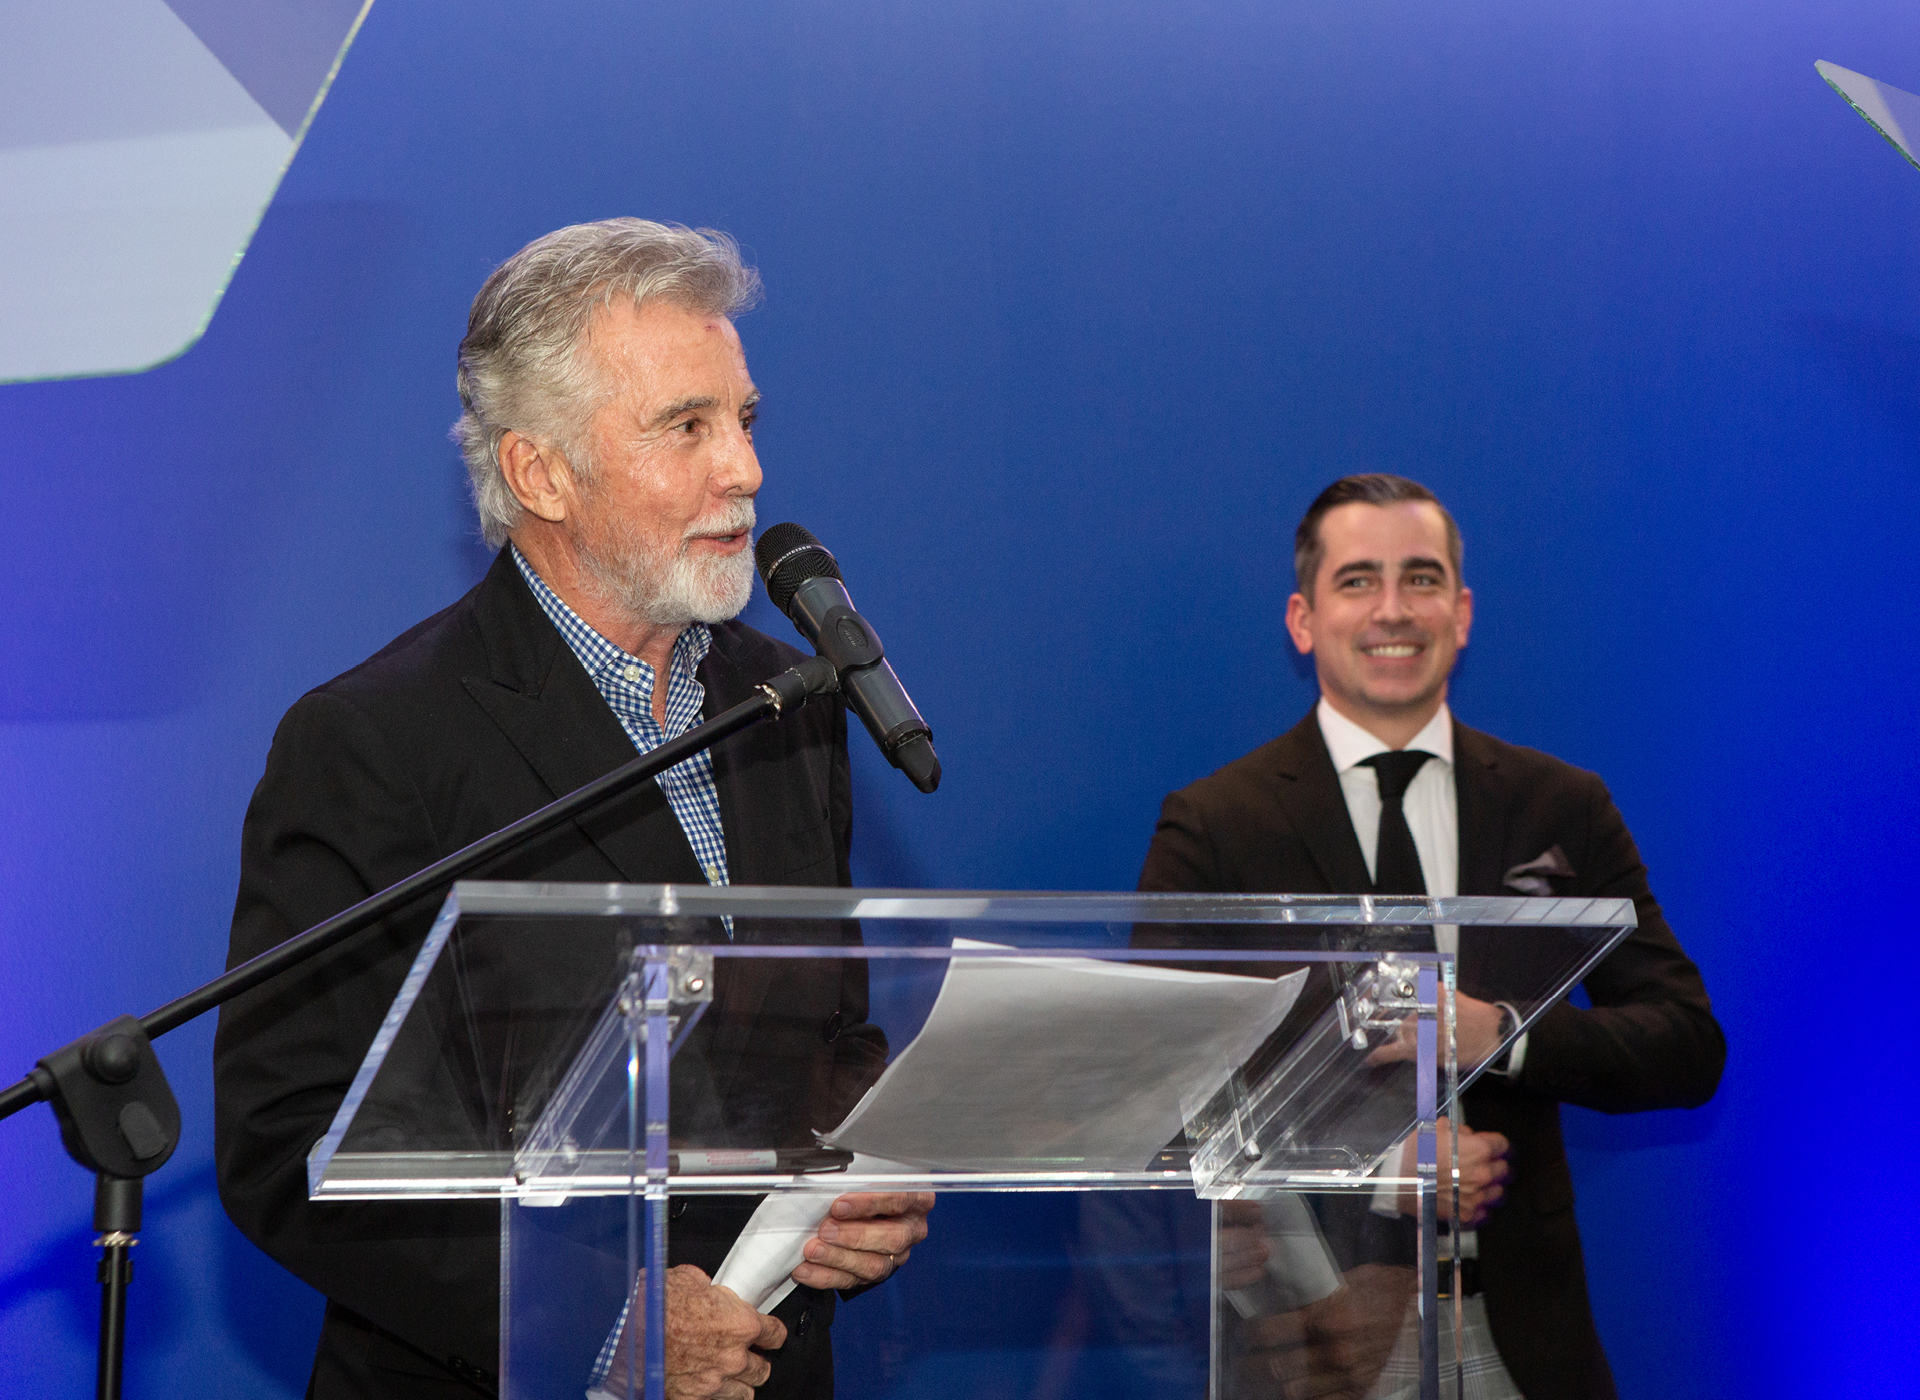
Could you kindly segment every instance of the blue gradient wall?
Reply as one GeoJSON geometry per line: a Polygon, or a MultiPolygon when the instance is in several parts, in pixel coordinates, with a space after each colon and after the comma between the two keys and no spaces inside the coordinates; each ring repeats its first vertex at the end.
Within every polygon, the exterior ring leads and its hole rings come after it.
{"type": "MultiPolygon", "coordinates": [[[[1620,1120],[1568,1113],[1599,1319],[1627,1394],[1876,1396],[1912,1385],[1920,1233],[1895,1171],[1916,1153],[1914,1044],[1902,1006],[1916,844],[1916,502],[1920,473],[1920,178],[1814,77],[1818,57],[1920,88],[1920,12],[1889,0],[1789,3],[1090,3],[382,4],[378,4],[204,341],[179,362],[135,379],[0,388],[0,448],[10,520],[0,631],[0,1068],[6,1073],[120,1010],[144,1011],[220,968],[242,810],[284,706],[464,590],[483,568],[450,445],[452,349],[486,270],[533,235],[563,223],[625,212],[731,229],[763,267],[769,299],[741,326],[764,405],[762,520],[802,519],[831,543],[937,732],[948,780],[925,800],[862,750],[856,872],[874,884],[1130,887],[1161,796],[1292,724],[1313,693],[1280,628],[1292,522],[1326,479],[1373,467],[1429,481],[1461,518],[1479,622],[1454,695],[1463,720],[1603,772],[1635,831],[1675,928],[1703,966],[1733,1047],[1725,1088],[1706,1111],[1620,1120]]],[[[153,1188],[134,1301],[130,1394],[299,1395],[319,1307],[224,1223],[210,1180],[209,1027],[163,1042],[188,1138],[153,1188]]],[[[0,1128],[0,1398],[86,1393],[94,1324],[88,1180],[62,1158],[49,1114],[37,1109],[0,1128]]],[[[950,1202],[919,1295],[994,1268],[1046,1316],[1051,1217],[950,1202]]]]}

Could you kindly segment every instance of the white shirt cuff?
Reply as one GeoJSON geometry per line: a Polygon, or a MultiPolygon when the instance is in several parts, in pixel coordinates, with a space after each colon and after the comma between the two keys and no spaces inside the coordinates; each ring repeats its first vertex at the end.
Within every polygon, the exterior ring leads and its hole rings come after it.
{"type": "MultiPolygon", "coordinates": [[[[1505,1067],[1491,1071],[1511,1079],[1518,1079],[1523,1066],[1530,1032],[1522,1032],[1515,1040],[1507,1055],[1505,1067]]],[[[1520,1025],[1523,1020],[1517,1008],[1508,1002],[1498,1002],[1494,1004],[1513,1016],[1515,1025],[1520,1025]]]]}
{"type": "Polygon", "coordinates": [[[1400,1166],[1405,1158],[1405,1150],[1408,1140],[1403,1138],[1379,1158],[1373,1169],[1372,1175],[1395,1180],[1378,1180],[1373,1190],[1370,1211],[1376,1215],[1394,1217],[1400,1215],[1399,1200],[1402,1187],[1396,1183],[1400,1173],[1400,1166]]]}

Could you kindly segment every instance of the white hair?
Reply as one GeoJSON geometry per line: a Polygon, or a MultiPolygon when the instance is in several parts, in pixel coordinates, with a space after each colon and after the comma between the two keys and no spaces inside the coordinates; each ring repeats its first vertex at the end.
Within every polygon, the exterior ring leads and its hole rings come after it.
{"type": "Polygon", "coordinates": [[[583,482],[593,471],[584,443],[586,425],[607,388],[581,350],[595,313],[617,302],[663,301],[695,312],[732,317],[756,304],[760,294],[759,274],[742,262],[737,244],[727,234],[629,217],[564,227],[527,245],[492,272],[473,302],[467,334],[459,347],[456,383],[464,412],[451,432],[465,459],[482,532],[489,546],[500,548],[525,514],[502,474],[497,454],[502,436],[510,430],[560,451],[583,482]]]}

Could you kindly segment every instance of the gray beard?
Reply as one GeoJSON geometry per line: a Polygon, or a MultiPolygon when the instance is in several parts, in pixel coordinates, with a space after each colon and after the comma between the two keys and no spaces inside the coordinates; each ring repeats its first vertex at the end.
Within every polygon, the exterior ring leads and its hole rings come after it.
{"type": "MultiPolygon", "coordinates": [[[[648,550],[625,522],[614,522],[603,548],[580,548],[582,560],[606,600],[628,615],[656,626],[683,626],[696,622],[713,624],[735,618],[751,600],[755,564],[750,549],[722,558],[696,558],[687,553],[687,543],[666,560],[648,550]]],[[[732,530],[752,530],[756,519],[752,501],[744,501],[724,521],[708,523],[732,530]]]]}

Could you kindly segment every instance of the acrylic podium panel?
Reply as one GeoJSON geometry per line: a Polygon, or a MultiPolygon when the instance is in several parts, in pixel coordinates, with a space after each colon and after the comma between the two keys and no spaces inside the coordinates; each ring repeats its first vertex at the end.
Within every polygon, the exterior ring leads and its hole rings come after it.
{"type": "MultiPolygon", "coordinates": [[[[1142,1394],[1271,1395],[1297,1379],[1385,1396],[1457,1393],[1441,1372],[1440,1332],[1458,1313],[1437,1304],[1442,1200],[1453,1166],[1436,1158],[1434,1124],[1479,1067],[1456,1063],[1447,1033],[1453,991],[1512,1005],[1528,1026],[1634,926],[1623,900],[1108,895],[469,883],[451,893],[330,1131],[309,1155],[311,1193],[326,1200],[499,1197],[502,1213],[502,1395],[660,1394],[660,1318],[663,1263],[695,1262],[758,1304],[836,1195],[844,1191],[1079,1192],[1082,1325],[1061,1324],[1020,1365],[992,1366],[993,1336],[970,1338],[987,1369],[945,1386],[925,1374],[899,1392],[1073,1395],[1076,1375],[1104,1396],[1127,1388],[1068,1354],[1093,1331],[1152,1352],[1152,1364],[1122,1366],[1142,1394]],[[1173,1279],[1199,1249],[1203,1276],[1173,1279]]],[[[893,1368],[912,1381],[915,1350],[937,1332],[897,1279],[840,1307],[835,1339],[880,1331],[893,1368]]],[[[910,1268],[968,1246],[942,1235],[939,1211],[910,1268]]],[[[842,1371],[842,1395],[893,1393],[883,1387],[842,1371]]]]}

